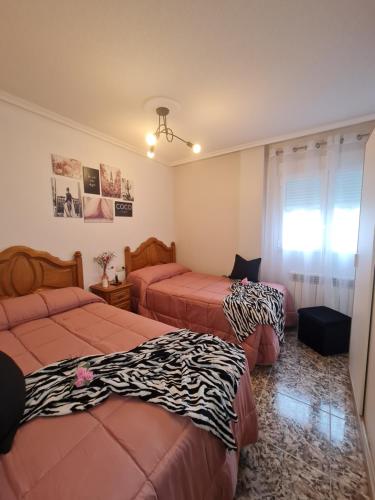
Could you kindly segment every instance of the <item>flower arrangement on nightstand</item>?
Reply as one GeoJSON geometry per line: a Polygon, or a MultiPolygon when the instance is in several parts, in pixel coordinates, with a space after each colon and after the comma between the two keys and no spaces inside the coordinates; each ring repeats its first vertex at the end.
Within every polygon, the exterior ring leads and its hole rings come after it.
{"type": "Polygon", "coordinates": [[[100,254],[96,257],[94,257],[94,260],[102,269],[103,270],[101,279],[103,288],[107,288],[109,285],[109,279],[107,273],[107,269],[109,264],[113,259],[115,257],[115,253],[107,251],[100,254]]]}
{"type": "Polygon", "coordinates": [[[125,270],[124,266],[116,269],[116,279],[110,284],[107,273],[108,266],[115,256],[115,252],[106,251],[94,258],[95,262],[101,267],[103,271],[101,283],[90,286],[90,291],[104,299],[108,304],[130,311],[131,307],[131,301],[130,290],[131,284],[125,281],[121,282],[118,279],[117,273],[121,270],[125,270]]]}

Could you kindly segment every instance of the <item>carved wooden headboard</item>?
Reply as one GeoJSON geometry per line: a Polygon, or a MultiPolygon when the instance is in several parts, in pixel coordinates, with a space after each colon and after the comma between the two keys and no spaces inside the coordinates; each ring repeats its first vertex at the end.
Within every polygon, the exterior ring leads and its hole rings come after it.
{"type": "Polygon", "coordinates": [[[12,246],[0,252],[0,298],[12,297],[25,295],[43,289],[52,289],[70,286],[77,286],[83,288],[82,256],[80,252],[76,251],[72,260],[64,261],[46,252],[40,251],[24,246],[12,246]]]}
{"type": "Polygon", "coordinates": [[[176,262],[176,249],[174,241],[169,247],[155,237],[151,237],[142,243],[135,251],[131,251],[130,247],[125,247],[125,260],[126,270],[128,273],[147,266],[151,266],[159,264],[172,263],[176,262]]]}

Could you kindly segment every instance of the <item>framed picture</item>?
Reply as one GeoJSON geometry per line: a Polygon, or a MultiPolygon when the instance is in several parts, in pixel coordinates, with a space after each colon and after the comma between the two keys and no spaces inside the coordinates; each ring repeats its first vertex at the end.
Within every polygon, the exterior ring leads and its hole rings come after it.
{"type": "Polygon", "coordinates": [[[99,174],[99,170],[97,169],[92,168],[83,166],[83,178],[84,192],[90,194],[95,194],[100,195],[100,187],[99,174]]]}
{"type": "Polygon", "coordinates": [[[129,202],[119,201],[121,202],[115,201],[115,216],[124,217],[132,217],[133,215],[133,204],[129,202]]]}
{"type": "Polygon", "coordinates": [[[122,178],[121,183],[121,196],[122,200],[126,201],[130,201],[133,202],[134,200],[134,183],[133,181],[128,179],[122,178]]]}
{"type": "Polygon", "coordinates": [[[75,179],[81,179],[82,171],[81,162],[77,160],[65,158],[59,155],[51,154],[52,166],[53,173],[56,175],[74,178],[75,179]]]}
{"type": "Polygon", "coordinates": [[[82,217],[82,203],[80,182],[64,177],[52,177],[51,182],[52,195],[54,215],[55,217],[78,218],[82,217]]]}
{"type": "Polygon", "coordinates": [[[102,164],[100,164],[100,174],[101,192],[102,196],[108,197],[117,198],[121,199],[121,169],[115,168],[102,164]]]}
{"type": "Polygon", "coordinates": [[[94,197],[84,196],[84,222],[93,223],[109,223],[113,222],[114,218],[113,211],[113,204],[112,200],[107,199],[99,197],[94,197]]]}

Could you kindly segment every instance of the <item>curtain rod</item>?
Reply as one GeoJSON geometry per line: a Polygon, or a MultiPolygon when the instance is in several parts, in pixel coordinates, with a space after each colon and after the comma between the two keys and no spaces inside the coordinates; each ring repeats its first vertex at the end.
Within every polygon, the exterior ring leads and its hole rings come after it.
{"type": "MultiPolygon", "coordinates": [[[[301,146],[293,147],[291,151],[296,152],[300,150],[307,150],[308,146],[305,145],[301,146]]],[[[370,135],[370,133],[366,133],[362,134],[357,134],[356,138],[359,142],[362,138],[371,136],[370,135]]],[[[327,141],[323,141],[319,142],[315,142],[315,148],[318,149],[322,146],[327,145],[327,141]]],[[[285,151],[283,149],[279,149],[274,153],[277,155],[281,154],[285,151]]],[[[344,137],[340,136],[340,144],[344,144],[344,137]]]]}

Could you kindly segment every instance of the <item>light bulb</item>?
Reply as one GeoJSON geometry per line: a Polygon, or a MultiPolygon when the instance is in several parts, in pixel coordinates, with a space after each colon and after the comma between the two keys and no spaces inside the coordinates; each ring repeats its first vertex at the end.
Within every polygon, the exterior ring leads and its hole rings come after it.
{"type": "Polygon", "coordinates": [[[147,157],[151,159],[153,159],[155,155],[154,151],[149,150],[148,152],[147,150],[147,157]]]}
{"type": "Polygon", "coordinates": [[[148,145],[153,146],[156,144],[157,140],[156,135],[152,133],[148,133],[146,136],[146,141],[148,145]]]}
{"type": "Polygon", "coordinates": [[[196,143],[196,144],[193,145],[192,149],[195,154],[199,154],[201,151],[201,145],[196,143]]]}

